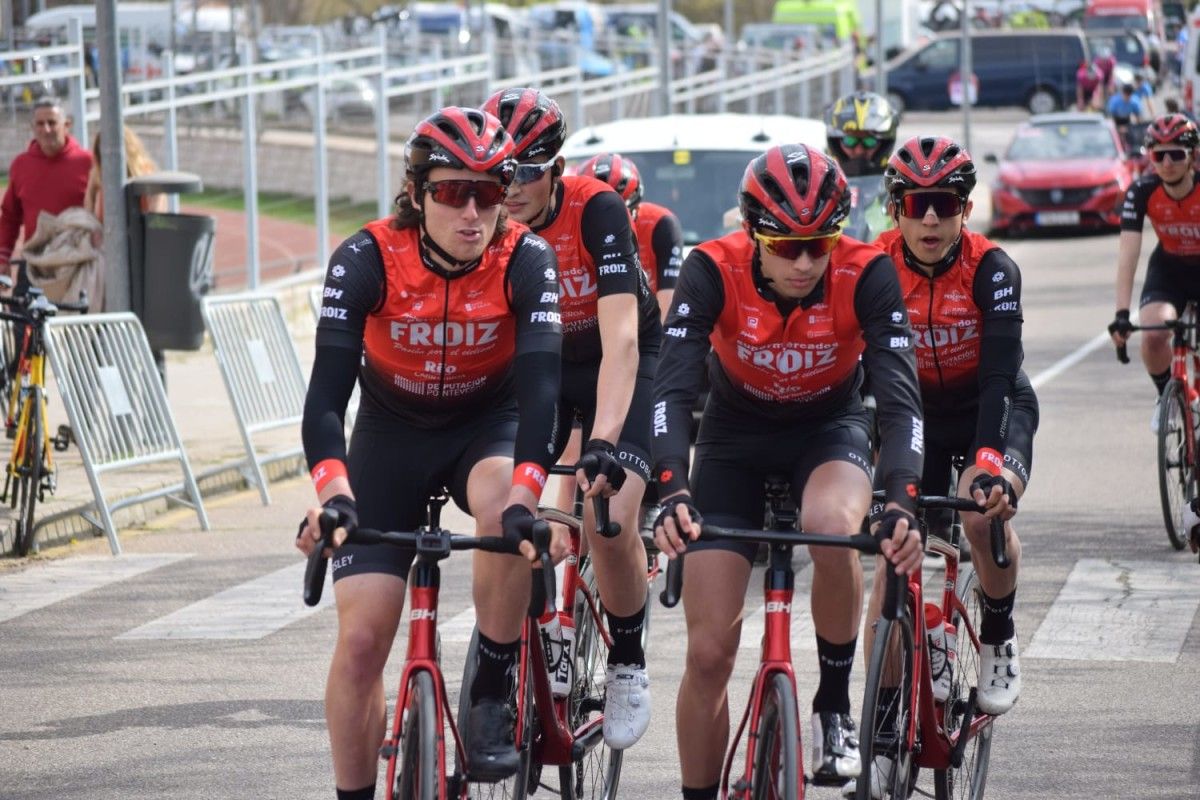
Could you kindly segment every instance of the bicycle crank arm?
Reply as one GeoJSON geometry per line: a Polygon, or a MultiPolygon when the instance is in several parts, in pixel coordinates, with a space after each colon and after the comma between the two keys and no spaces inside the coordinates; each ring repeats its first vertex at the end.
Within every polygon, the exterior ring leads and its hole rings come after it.
{"type": "Polygon", "coordinates": [[[949,758],[951,766],[956,770],[961,767],[963,760],[967,741],[970,737],[970,730],[975,718],[977,703],[977,688],[971,688],[959,730],[959,734],[954,746],[950,753],[949,758]]]}
{"type": "Polygon", "coordinates": [[[603,729],[602,725],[596,725],[583,735],[577,738],[572,742],[571,749],[571,758],[572,762],[580,761],[585,755],[603,741],[603,729]]]}

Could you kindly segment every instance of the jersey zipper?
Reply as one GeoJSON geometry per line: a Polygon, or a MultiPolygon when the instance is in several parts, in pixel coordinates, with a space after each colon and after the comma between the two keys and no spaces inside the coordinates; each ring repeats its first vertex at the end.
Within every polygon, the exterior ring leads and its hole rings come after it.
{"type": "Polygon", "coordinates": [[[439,372],[439,386],[438,399],[444,399],[444,388],[447,363],[448,342],[449,304],[449,293],[450,282],[448,278],[443,278],[445,289],[444,293],[442,335],[443,339],[441,361],[439,372]]]}
{"type": "Polygon", "coordinates": [[[933,323],[934,319],[934,315],[935,279],[930,275],[929,282],[929,304],[927,320],[927,328],[929,345],[937,372],[939,380],[939,387],[944,390],[944,378],[941,369],[933,323]]]}

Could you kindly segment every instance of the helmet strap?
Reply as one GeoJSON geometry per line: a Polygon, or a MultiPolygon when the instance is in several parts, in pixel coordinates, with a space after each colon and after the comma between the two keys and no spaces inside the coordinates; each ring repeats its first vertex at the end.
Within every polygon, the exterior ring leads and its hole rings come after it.
{"type": "Polygon", "coordinates": [[[455,258],[443,248],[429,235],[425,225],[424,216],[422,211],[420,226],[420,245],[419,250],[422,261],[427,268],[443,277],[452,277],[462,275],[472,270],[482,262],[482,256],[469,261],[461,261],[455,258]],[[429,250],[437,255],[439,259],[446,264],[451,265],[450,270],[430,257],[429,250]]]}
{"type": "Polygon", "coordinates": [[[901,236],[902,251],[905,261],[908,266],[926,274],[936,277],[948,271],[957,261],[961,252],[963,238],[961,229],[959,235],[943,257],[935,263],[924,262],[915,256],[901,236]]]}

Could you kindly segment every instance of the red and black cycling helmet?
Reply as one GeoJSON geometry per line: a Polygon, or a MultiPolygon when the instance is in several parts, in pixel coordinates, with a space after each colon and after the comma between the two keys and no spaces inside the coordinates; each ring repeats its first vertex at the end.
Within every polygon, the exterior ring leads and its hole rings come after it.
{"type": "Polygon", "coordinates": [[[1200,131],[1195,123],[1183,114],[1175,113],[1159,117],[1147,126],[1144,136],[1144,146],[1148,149],[1156,146],[1167,145],[1176,145],[1189,149],[1194,149],[1200,146],[1200,131]]]}
{"type": "Polygon", "coordinates": [[[619,193],[631,211],[642,201],[643,189],[638,169],[631,159],[615,153],[602,153],[594,156],[579,166],[576,174],[595,178],[607,184],[619,193]]]}
{"type": "Polygon", "coordinates": [[[912,137],[899,147],[889,160],[884,176],[884,182],[888,194],[894,197],[906,191],[921,188],[943,188],[955,191],[965,200],[976,184],[976,168],[968,152],[956,142],[946,137],[934,136],[912,137]]]}
{"type": "Polygon", "coordinates": [[[742,178],[738,198],[743,224],[748,231],[760,231],[787,236],[821,236],[836,233],[849,215],[850,197],[845,176],[832,158],[816,148],[803,144],[787,144],[773,147],[750,162],[742,178]]]}
{"type": "Polygon", "coordinates": [[[493,115],[476,109],[459,107],[446,107],[419,122],[407,140],[405,147],[406,169],[412,179],[422,182],[430,170],[436,167],[470,170],[496,176],[504,186],[510,184],[515,173],[514,144],[512,138],[493,115]]]}
{"type": "Polygon", "coordinates": [[[544,154],[552,158],[556,156],[566,139],[566,124],[561,109],[555,101],[541,91],[531,88],[511,88],[495,93],[484,104],[483,109],[497,118],[512,137],[516,146],[515,157],[522,162],[544,154]]]}

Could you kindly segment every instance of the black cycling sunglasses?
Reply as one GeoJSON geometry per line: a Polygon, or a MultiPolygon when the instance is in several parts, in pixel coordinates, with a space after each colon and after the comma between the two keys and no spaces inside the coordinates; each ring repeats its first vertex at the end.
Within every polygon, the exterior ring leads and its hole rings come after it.
{"type": "Polygon", "coordinates": [[[876,147],[880,141],[878,137],[870,135],[863,136],[846,135],[842,137],[843,147],[852,148],[860,145],[868,149],[876,147]]]}
{"type": "Polygon", "coordinates": [[[906,194],[899,199],[900,214],[906,218],[917,219],[923,219],[931,207],[940,220],[955,216],[963,212],[963,199],[955,192],[923,192],[906,194]]]}
{"type": "Polygon", "coordinates": [[[1187,160],[1188,152],[1186,149],[1178,148],[1169,148],[1171,149],[1151,150],[1149,153],[1151,160],[1155,163],[1162,163],[1168,159],[1175,162],[1181,162],[1187,160]]]}
{"type": "Polygon", "coordinates": [[[514,182],[518,184],[528,184],[540,180],[543,175],[554,166],[554,160],[543,163],[523,163],[516,166],[514,177],[514,182]]]}
{"type": "Polygon", "coordinates": [[[480,208],[489,208],[499,205],[506,198],[507,188],[498,182],[481,180],[443,180],[427,182],[426,187],[433,200],[440,204],[455,208],[464,208],[472,197],[476,199],[476,205],[480,208]]]}

